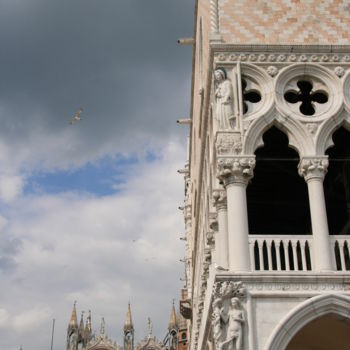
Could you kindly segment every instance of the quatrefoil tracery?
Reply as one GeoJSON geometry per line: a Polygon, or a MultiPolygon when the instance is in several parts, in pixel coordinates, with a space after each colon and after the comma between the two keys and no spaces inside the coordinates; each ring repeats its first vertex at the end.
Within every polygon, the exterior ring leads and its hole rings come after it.
{"type": "Polygon", "coordinates": [[[302,114],[307,116],[311,116],[315,114],[317,105],[315,104],[324,104],[328,102],[328,96],[323,90],[319,90],[313,91],[313,85],[310,81],[304,80],[298,80],[296,85],[299,89],[299,91],[294,90],[290,90],[285,92],[284,97],[286,101],[293,104],[301,102],[299,109],[302,114]]]}

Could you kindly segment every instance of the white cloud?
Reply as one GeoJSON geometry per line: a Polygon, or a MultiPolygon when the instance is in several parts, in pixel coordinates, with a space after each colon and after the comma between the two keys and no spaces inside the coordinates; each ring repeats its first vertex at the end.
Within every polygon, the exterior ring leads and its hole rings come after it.
{"type": "Polygon", "coordinates": [[[29,309],[22,312],[18,314],[14,317],[12,322],[14,330],[18,332],[25,332],[36,331],[40,325],[47,324],[51,317],[52,311],[50,307],[42,305],[40,305],[33,308],[29,309]]]}
{"type": "MultiPolygon", "coordinates": [[[[64,348],[65,334],[73,301],[78,300],[78,310],[93,310],[94,328],[98,329],[99,318],[105,316],[109,334],[120,341],[127,303],[130,299],[138,338],[142,337],[148,316],[152,317],[155,332],[161,339],[165,334],[172,299],[178,297],[181,286],[180,279],[183,269],[179,262],[184,250],[183,243],[177,238],[183,227],[183,219],[180,212],[176,209],[183,199],[183,178],[175,171],[183,166],[185,153],[184,146],[173,141],[164,146],[161,158],[149,163],[145,162],[132,168],[122,192],[100,198],[78,193],[68,193],[57,195],[35,195],[20,198],[10,206],[6,213],[8,223],[4,230],[8,236],[21,242],[20,249],[14,256],[15,268],[12,274],[2,274],[5,303],[15,315],[12,322],[16,334],[26,331],[24,349],[44,349],[44,341],[36,337],[37,333],[50,333],[50,318],[56,317],[56,348],[64,348]],[[29,309],[27,305],[37,305],[29,309]]],[[[6,344],[0,328],[0,348],[9,348],[9,335],[6,344]]]]}
{"type": "Polygon", "coordinates": [[[23,181],[21,176],[16,175],[12,176],[6,175],[0,175],[0,197],[3,201],[7,203],[11,202],[16,199],[20,195],[21,195],[23,188],[23,181]]]}

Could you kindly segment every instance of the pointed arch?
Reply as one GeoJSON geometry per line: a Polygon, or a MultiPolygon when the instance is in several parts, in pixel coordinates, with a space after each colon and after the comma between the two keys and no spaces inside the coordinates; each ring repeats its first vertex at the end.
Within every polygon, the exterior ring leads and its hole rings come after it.
{"type": "Polygon", "coordinates": [[[300,304],[289,312],[273,331],[264,348],[264,350],[284,350],[292,339],[297,333],[301,329],[310,322],[328,314],[335,314],[343,317],[350,321],[350,297],[339,294],[325,294],[311,298],[300,304]]]}
{"type": "Polygon", "coordinates": [[[266,131],[274,126],[286,134],[288,137],[290,147],[297,151],[300,157],[309,154],[313,154],[314,146],[312,139],[302,124],[295,119],[285,117],[277,111],[275,109],[274,111],[254,121],[249,127],[246,133],[243,146],[243,154],[253,154],[258,148],[263,146],[263,135],[266,131]]]}
{"type": "Polygon", "coordinates": [[[334,145],[332,138],[333,135],[336,130],[342,127],[347,128],[350,132],[350,115],[345,111],[337,115],[330,118],[324,122],[317,133],[316,138],[316,153],[314,154],[320,155],[324,155],[327,149],[334,145]]]}

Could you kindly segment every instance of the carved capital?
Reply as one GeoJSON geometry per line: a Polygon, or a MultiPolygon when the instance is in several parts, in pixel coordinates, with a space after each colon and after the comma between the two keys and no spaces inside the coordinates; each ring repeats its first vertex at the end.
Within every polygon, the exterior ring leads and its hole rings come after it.
{"type": "Polygon", "coordinates": [[[237,156],[235,157],[231,157],[219,158],[217,164],[217,176],[222,183],[226,186],[233,183],[242,183],[247,185],[250,180],[253,176],[253,172],[256,163],[255,156],[237,156]]]}
{"type": "Polygon", "coordinates": [[[324,178],[327,172],[328,166],[329,165],[328,156],[324,156],[320,157],[304,157],[301,159],[298,167],[299,175],[304,177],[307,182],[311,179],[319,179],[323,181],[324,178]]]}
{"type": "Polygon", "coordinates": [[[229,131],[226,132],[220,131],[216,133],[216,152],[218,156],[221,155],[238,155],[241,153],[242,149],[242,145],[241,136],[239,132],[229,131]]]}
{"type": "Polygon", "coordinates": [[[227,194],[225,189],[214,189],[213,192],[212,196],[213,198],[213,204],[216,208],[218,210],[223,209],[227,209],[227,194]]]}

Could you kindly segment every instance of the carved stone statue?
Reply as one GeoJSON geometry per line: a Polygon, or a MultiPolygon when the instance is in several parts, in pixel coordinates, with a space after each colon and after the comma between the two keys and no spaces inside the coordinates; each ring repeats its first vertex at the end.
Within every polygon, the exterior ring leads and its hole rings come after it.
{"type": "Polygon", "coordinates": [[[242,350],[243,338],[242,340],[243,334],[243,325],[245,321],[244,313],[241,306],[238,297],[231,298],[231,305],[229,310],[227,314],[223,315],[223,319],[224,323],[228,324],[226,340],[221,344],[221,349],[225,349],[230,350],[242,350]]]}
{"type": "Polygon", "coordinates": [[[214,76],[216,84],[215,96],[216,100],[216,118],[218,121],[220,131],[221,130],[226,130],[234,128],[234,123],[233,100],[233,95],[231,82],[227,78],[227,74],[225,68],[219,68],[214,71],[214,76]]]}
{"type": "Polygon", "coordinates": [[[245,295],[245,289],[241,282],[236,282],[228,281],[226,282],[219,282],[214,285],[214,295],[212,319],[213,338],[215,346],[215,350],[243,350],[243,327],[246,321],[244,310],[239,299],[245,295]]]}

